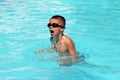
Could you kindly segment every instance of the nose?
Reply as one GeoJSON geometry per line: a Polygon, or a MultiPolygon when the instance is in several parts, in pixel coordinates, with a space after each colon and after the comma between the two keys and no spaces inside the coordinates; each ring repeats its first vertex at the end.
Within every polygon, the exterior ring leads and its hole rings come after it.
{"type": "Polygon", "coordinates": [[[54,27],[52,25],[48,28],[52,29],[54,27]]]}

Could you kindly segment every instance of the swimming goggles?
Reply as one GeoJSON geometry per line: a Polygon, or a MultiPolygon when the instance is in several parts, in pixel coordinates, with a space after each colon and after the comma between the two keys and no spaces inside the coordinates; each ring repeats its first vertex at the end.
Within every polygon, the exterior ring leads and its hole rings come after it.
{"type": "Polygon", "coordinates": [[[47,26],[50,27],[51,26],[55,28],[59,27],[64,28],[66,27],[60,25],[56,23],[51,23],[53,24],[49,23],[48,24],[47,26]]]}

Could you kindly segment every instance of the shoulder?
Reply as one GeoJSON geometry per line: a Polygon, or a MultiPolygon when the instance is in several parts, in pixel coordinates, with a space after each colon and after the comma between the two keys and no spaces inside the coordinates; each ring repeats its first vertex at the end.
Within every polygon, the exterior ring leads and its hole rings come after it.
{"type": "Polygon", "coordinates": [[[76,55],[76,51],[74,41],[73,43],[72,39],[67,36],[65,36],[63,37],[68,50],[69,53],[71,53],[69,54],[73,56],[76,55]]]}
{"type": "Polygon", "coordinates": [[[65,35],[63,37],[64,42],[67,44],[74,44],[71,38],[65,35]]]}

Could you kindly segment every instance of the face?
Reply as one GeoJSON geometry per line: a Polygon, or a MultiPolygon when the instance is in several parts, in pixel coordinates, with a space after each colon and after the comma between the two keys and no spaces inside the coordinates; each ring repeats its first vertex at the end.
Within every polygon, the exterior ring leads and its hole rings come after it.
{"type": "Polygon", "coordinates": [[[51,24],[50,26],[49,28],[51,36],[54,36],[52,37],[59,35],[61,32],[62,31],[65,29],[63,27],[62,29],[63,23],[61,20],[62,19],[56,19],[52,18],[54,19],[50,19],[49,23],[51,24]],[[58,27],[54,27],[52,24],[56,24],[58,27]]]}

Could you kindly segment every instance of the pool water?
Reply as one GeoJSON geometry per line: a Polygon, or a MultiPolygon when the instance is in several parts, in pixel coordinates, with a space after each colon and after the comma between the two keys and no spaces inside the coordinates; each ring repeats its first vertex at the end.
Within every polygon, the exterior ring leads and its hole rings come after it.
{"type": "Polygon", "coordinates": [[[120,57],[119,59],[120,53],[120,16],[120,0],[50,0],[52,1],[44,0],[0,0],[0,80],[120,80],[120,57]],[[66,28],[64,33],[73,39],[75,43],[77,52],[85,56],[84,62],[80,62],[71,66],[59,66],[57,62],[52,58],[55,53],[51,53],[34,54],[34,51],[41,48],[47,48],[51,45],[49,39],[50,35],[48,29],[46,25],[48,22],[50,17],[57,14],[65,17],[67,21],[66,28]]]}

